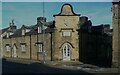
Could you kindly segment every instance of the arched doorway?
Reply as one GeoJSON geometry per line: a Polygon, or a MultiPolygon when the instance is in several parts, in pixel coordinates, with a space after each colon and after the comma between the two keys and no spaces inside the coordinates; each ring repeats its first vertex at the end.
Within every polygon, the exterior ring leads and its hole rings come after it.
{"type": "Polygon", "coordinates": [[[64,44],[63,47],[63,61],[70,61],[71,50],[71,46],[68,44],[64,44]]]}

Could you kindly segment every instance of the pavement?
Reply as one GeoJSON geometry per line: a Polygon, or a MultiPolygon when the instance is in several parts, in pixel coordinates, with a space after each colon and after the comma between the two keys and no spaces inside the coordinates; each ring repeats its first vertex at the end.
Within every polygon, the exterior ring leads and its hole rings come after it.
{"type": "Polygon", "coordinates": [[[96,66],[97,65],[86,64],[79,62],[80,63],[76,62],[70,62],[75,64],[66,64],[69,62],[64,62],[60,63],[56,64],[58,63],[52,63],[54,62],[47,64],[48,66],[60,68],[72,70],[81,70],[91,73],[118,73],[118,68],[108,68],[96,66]]]}
{"type": "Polygon", "coordinates": [[[61,62],[47,61],[46,64],[44,64],[40,61],[34,60],[25,59],[11,58],[6,58],[5,60],[9,62],[12,62],[24,64],[30,64],[34,63],[41,64],[45,66],[47,66],[53,68],[62,69],[74,71],[84,71],[88,73],[115,73],[115,74],[119,73],[118,70],[118,68],[109,68],[101,67],[94,65],[89,64],[85,64],[81,62],[61,62]]]}
{"type": "Polygon", "coordinates": [[[3,58],[3,61],[5,59],[7,61],[19,63],[24,64],[26,64],[37,63],[41,63],[41,62],[37,60],[33,60],[20,58],[3,58]]]}
{"type": "Polygon", "coordinates": [[[63,69],[61,68],[51,67],[45,64],[37,63],[34,62],[33,64],[31,61],[31,64],[29,63],[30,64],[24,63],[13,62],[11,59],[11,62],[9,58],[9,61],[4,59],[2,62],[2,73],[3,75],[6,74],[4,75],[9,74],[17,74],[15,73],[19,74],[17,73],[22,74],[20,73],[24,74],[22,73],[27,74],[33,73],[37,74],[35,73],[39,74],[37,73],[48,74],[54,74],[52,73],[57,74],[62,74],[62,75],[67,73],[68,74],[76,74],[89,75],[93,75],[95,74],[88,73],[84,71],[80,70],[75,71],[73,70],[63,69]]]}

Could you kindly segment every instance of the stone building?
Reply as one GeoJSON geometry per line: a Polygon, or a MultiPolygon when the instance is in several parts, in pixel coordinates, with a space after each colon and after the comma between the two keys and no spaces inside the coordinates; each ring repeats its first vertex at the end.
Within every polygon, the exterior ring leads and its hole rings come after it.
{"type": "Polygon", "coordinates": [[[54,41],[53,44],[53,51],[56,52],[52,54],[56,55],[54,57],[54,59],[67,61],[70,60],[79,60],[79,37],[77,29],[81,28],[80,27],[80,23],[79,25],[80,21],[79,19],[80,15],[79,14],[75,14],[73,11],[73,9],[71,5],[67,4],[66,4],[61,8],[61,12],[59,14],[55,15],[54,14],[55,22],[55,26],[53,36],[54,36],[53,41],[54,41]]]}
{"type": "Polygon", "coordinates": [[[120,58],[120,54],[119,56],[120,52],[120,45],[119,47],[120,41],[120,0],[114,0],[116,1],[113,0],[112,4],[113,4],[112,10],[113,14],[112,21],[113,19],[113,58],[112,63],[113,61],[113,66],[114,66],[118,67],[120,60],[119,62],[120,58]]]}
{"type": "Polygon", "coordinates": [[[9,23],[9,27],[5,28],[1,30],[0,31],[0,47],[1,45],[0,50],[0,52],[1,56],[0,54],[1,58],[3,56],[3,52],[2,54],[3,50],[2,46],[3,48],[2,40],[4,36],[7,36],[13,34],[13,33],[17,28],[18,27],[14,24],[14,20],[13,19],[11,23],[9,23]],[[9,33],[10,34],[7,33],[8,31],[9,33]]]}
{"type": "MultiPolygon", "coordinates": [[[[2,42],[3,52],[3,57],[23,58],[24,59],[38,60],[42,61],[45,59],[48,61],[81,61],[85,63],[89,63],[98,62],[106,60],[109,60],[110,62],[112,54],[111,45],[111,41],[110,26],[108,25],[106,25],[92,26],[92,22],[85,16],[81,16],[80,18],[80,14],[75,14],[71,5],[69,4],[64,4],[61,9],[60,13],[56,15],[52,15],[54,16],[54,21],[47,22],[45,17],[39,17],[37,18],[37,22],[35,25],[31,25],[29,26],[23,25],[21,28],[10,31],[7,28],[5,31],[6,34],[4,34],[2,42]]],[[[4,30],[3,28],[2,32],[4,30]]],[[[12,24],[14,23],[13,21],[12,24]]]]}
{"type": "Polygon", "coordinates": [[[17,29],[13,32],[15,33],[10,35],[10,33],[11,32],[6,32],[6,34],[3,38],[2,42],[3,48],[3,57],[7,57],[22,58],[28,59],[39,60],[43,60],[43,51],[44,45],[46,47],[46,51],[47,57],[46,55],[47,60],[51,60],[50,50],[51,48],[50,49],[51,41],[50,43],[51,39],[51,34],[49,33],[50,29],[49,28],[45,29],[43,29],[43,23],[46,23],[44,24],[49,26],[50,23],[52,26],[53,22],[51,23],[52,22],[47,23],[45,19],[47,18],[39,17],[37,19],[37,24],[29,26],[27,26],[23,25],[20,29],[17,29]],[[45,45],[44,44],[44,41],[46,41],[45,45]],[[45,32],[47,33],[42,33],[45,32]],[[7,35],[8,33],[9,35],[7,35]]]}
{"type": "Polygon", "coordinates": [[[80,47],[79,45],[80,49],[79,55],[80,57],[79,56],[80,61],[81,61],[85,63],[89,63],[94,64],[101,66],[111,66],[112,54],[112,36],[111,32],[110,25],[104,25],[92,26],[92,22],[90,20],[89,21],[87,17],[80,17],[81,19],[80,18],[81,22],[81,28],[79,29],[79,33],[80,47]]]}

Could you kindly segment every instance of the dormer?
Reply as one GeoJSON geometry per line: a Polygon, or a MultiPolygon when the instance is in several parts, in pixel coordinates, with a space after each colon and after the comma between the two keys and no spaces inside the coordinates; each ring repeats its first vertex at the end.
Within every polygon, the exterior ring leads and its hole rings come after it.
{"type": "Polygon", "coordinates": [[[6,33],[6,37],[9,38],[9,36],[13,35],[14,33],[14,31],[12,31],[8,30],[6,33]]]}
{"type": "Polygon", "coordinates": [[[27,26],[23,25],[21,28],[22,35],[26,35],[24,34],[27,33],[31,30],[32,27],[31,26],[27,26]]]}
{"type": "Polygon", "coordinates": [[[26,29],[26,33],[30,31],[30,29],[26,29]]]}

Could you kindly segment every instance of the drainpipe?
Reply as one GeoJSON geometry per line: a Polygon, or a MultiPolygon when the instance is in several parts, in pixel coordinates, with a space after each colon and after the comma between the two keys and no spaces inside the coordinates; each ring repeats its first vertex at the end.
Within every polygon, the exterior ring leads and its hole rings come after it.
{"type": "Polygon", "coordinates": [[[11,40],[10,45],[11,43],[11,49],[10,47],[11,51],[11,59],[12,57],[12,40],[10,36],[10,42],[11,40]]]}
{"type": "Polygon", "coordinates": [[[79,56],[80,61],[84,61],[83,60],[82,56],[83,57],[82,53],[83,55],[82,50],[83,50],[82,47],[82,33],[81,28],[79,33],[81,34],[79,34],[80,36],[79,40],[80,38],[80,49],[82,49],[78,51],[80,51],[79,54],[80,58],[79,56]]]}
{"type": "MultiPolygon", "coordinates": [[[[99,61],[98,60],[98,46],[97,48],[98,44],[97,40],[98,40],[97,34],[95,34],[96,38],[95,37],[96,41],[96,57],[95,61],[99,61]]],[[[97,63],[99,62],[95,62],[97,63]]],[[[99,35],[98,34],[98,36],[99,36],[99,35]]]]}
{"type": "Polygon", "coordinates": [[[30,35],[30,60],[32,56],[31,55],[32,55],[31,52],[31,33],[30,35]]]}
{"type": "Polygon", "coordinates": [[[37,32],[37,61],[38,59],[38,30],[37,32]]]}
{"type": "Polygon", "coordinates": [[[50,32],[51,36],[51,62],[52,60],[52,32],[50,32]]]}

